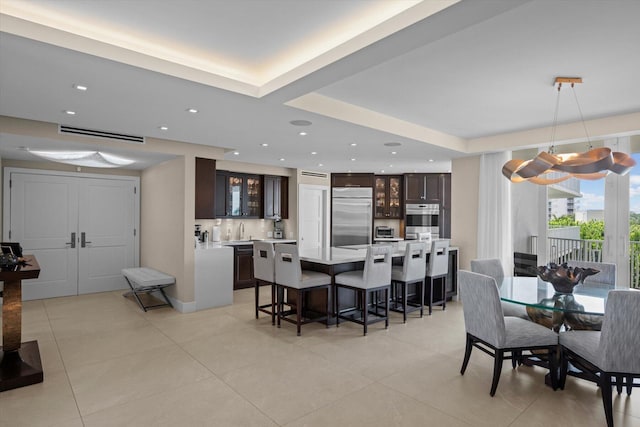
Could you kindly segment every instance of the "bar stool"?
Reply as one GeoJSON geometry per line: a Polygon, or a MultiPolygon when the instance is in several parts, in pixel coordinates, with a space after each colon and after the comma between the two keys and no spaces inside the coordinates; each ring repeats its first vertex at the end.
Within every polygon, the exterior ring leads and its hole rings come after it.
{"type": "Polygon", "coordinates": [[[389,296],[391,284],[392,256],[392,247],[388,245],[375,245],[367,247],[364,270],[347,271],[334,276],[335,288],[336,326],[339,326],[340,319],[351,321],[363,325],[364,335],[367,334],[368,325],[376,322],[385,321],[385,328],[388,328],[389,308],[389,296]],[[356,296],[356,302],[355,307],[350,307],[344,310],[340,310],[339,297],[339,288],[344,288],[353,290],[356,296]],[[384,314],[381,314],[378,308],[378,298],[370,298],[370,294],[379,291],[384,291],[384,314]],[[371,301],[375,302],[374,310],[370,310],[369,306],[371,301]],[[362,308],[358,309],[357,298],[361,300],[362,308]],[[362,312],[360,317],[354,317],[358,312],[362,312]],[[374,315],[373,319],[370,315],[374,315]]]}
{"type": "Polygon", "coordinates": [[[320,272],[306,270],[302,270],[299,258],[298,246],[290,244],[275,244],[275,277],[277,300],[277,326],[281,327],[281,319],[297,325],[297,335],[301,336],[301,324],[326,320],[328,329],[329,325],[328,318],[330,314],[329,292],[331,285],[331,276],[320,272]],[[325,288],[327,293],[325,315],[303,320],[303,297],[308,291],[325,288]],[[286,288],[287,294],[291,290],[296,290],[296,301],[286,303],[291,309],[284,312],[284,292],[286,288]],[[287,316],[296,315],[295,320],[287,316]]]}
{"type": "Polygon", "coordinates": [[[255,287],[255,315],[257,320],[260,311],[270,315],[272,320],[272,325],[275,325],[276,308],[275,285],[274,249],[273,244],[265,242],[254,242],[253,249],[253,254],[254,276],[256,280],[255,287]],[[260,304],[259,293],[260,286],[267,286],[271,287],[271,304],[260,304]]]}
{"type": "Polygon", "coordinates": [[[449,240],[434,240],[431,245],[431,249],[427,271],[426,279],[429,286],[429,315],[432,315],[432,307],[435,305],[441,305],[445,311],[446,307],[446,277],[448,274],[449,255],[448,257],[449,244],[449,240]],[[440,295],[441,299],[434,301],[434,280],[440,280],[440,295]]]}
{"type": "Polygon", "coordinates": [[[391,278],[392,294],[394,297],[393,305],[390,310],[403,313],[403,322],[406,324],[407,314],[416,310],[420,310],[420,317],[423,317],[424,297],[424,283],[426,271],[426,254],[427,244],[424,242],[412,242],[406,244],[405,254],[402,266],[392,266],[391,278]],[[408,302],[408,288],[411,283],[416,285],[417,302],[408,302]],[[398,286],[400,289],[400,297],[397,296],[398,286]]]}

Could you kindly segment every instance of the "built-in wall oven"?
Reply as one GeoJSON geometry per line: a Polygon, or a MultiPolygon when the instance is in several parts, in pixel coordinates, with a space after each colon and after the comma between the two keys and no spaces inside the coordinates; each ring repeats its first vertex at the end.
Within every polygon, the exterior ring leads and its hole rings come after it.
{"type": "Polygon", "coordinates": [[[439,204],[407,204],[405,207],[406,216],[405,227],[405,239],[418,239],[419,233],[431,233],[431,238],[439,238],[439,218],[440,208],[439,204]]]}

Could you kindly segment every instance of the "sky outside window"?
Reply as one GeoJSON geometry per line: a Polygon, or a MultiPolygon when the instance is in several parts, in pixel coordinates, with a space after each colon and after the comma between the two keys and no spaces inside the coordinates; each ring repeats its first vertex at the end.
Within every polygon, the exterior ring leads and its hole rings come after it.
{"type": "MultiPolygon", "coordinates": [[[[580,190],[584,197],[579,199],[580,211],[593,210],[604,210],[604,179],[594,181],[584,180],[580,180],[580,190]]],[[[636,213],[640,213],[640,153],[633,153],[632,158],[636,161],[636,165],[630,172],[630,211],[636,213]]]]}

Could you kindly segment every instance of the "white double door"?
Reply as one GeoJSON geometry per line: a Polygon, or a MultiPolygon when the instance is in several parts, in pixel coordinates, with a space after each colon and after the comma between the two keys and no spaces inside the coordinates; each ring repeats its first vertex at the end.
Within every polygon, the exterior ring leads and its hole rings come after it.
{"type": "Polygon", "coordinates": [[[5,175],[5,192],[9,178],[9,197],[5,194],[5,206],[4,239],[21,243],[24,253],[35,254],[41,269],[40,278],[23,282],[23,299],[28,300],[116,290],[127,286],[120,269],[138,266],[137,234],[139,213],[138,177],[104,178],[96,175],[68,176],[46,173],[33,173],[20,171],[7,171],[5,175]]]}

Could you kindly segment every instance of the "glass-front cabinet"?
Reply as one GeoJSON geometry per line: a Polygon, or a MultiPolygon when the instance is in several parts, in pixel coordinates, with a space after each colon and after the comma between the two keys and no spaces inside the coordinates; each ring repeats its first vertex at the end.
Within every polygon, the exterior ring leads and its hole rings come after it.
{"type": "Polygon", "coordinates": [[[403,176],[375,176],[374,196],[375,200],[375,218],[380,219],[402,219],[402,186],[403,176]]]}
{"type": "Polygon", "coordinates": [[[262,200],[261,177],[257,175],[252,175],[223,171],[217,171],[216,186],[216,218],[229,217],[260,218],[262,214],[262,200]]]}

